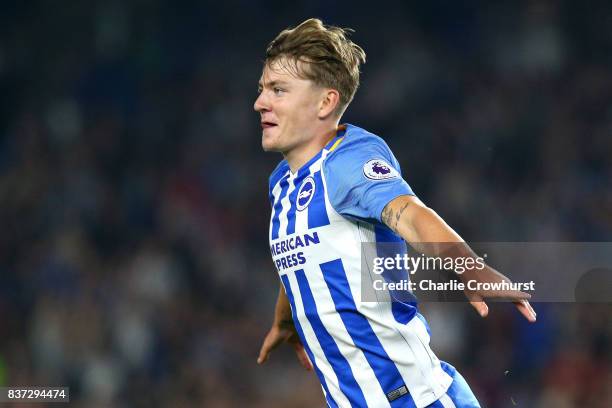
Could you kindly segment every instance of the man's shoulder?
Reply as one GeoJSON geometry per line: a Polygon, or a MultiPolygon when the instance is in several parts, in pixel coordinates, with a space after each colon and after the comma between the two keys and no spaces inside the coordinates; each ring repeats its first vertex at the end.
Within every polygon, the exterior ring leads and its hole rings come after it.
{"type": "Polygon", "coordinates": [[[278,182],[287,172],[289,170],[289,166],[286,160],[281,160],[276,167],[272,172],[269,178],[269,184],[271,190],[278,182]]]}
{"type": "Polygon", "coordinates": [[[343,139],[333,151],[329,153],[325,160],[327,165],[336,165],[345,166],[347,161],[358,160],[368,157],[372,158],[377,155],[384,156],[379,158],[386,158],[390,154],[390,150],[387,144],[380,136],[354,125],[346,124],[346,131],[343,139]]]}
{"type": "Polygon", "coordinates": [[[359,146],[360,147],[366,147],[369,145],[382,145],[387,146],[385,141],[379,136],[363,128],[350,124],[346,124],[346,130],[344,138],[336,150],[341,151],[351,147],[359,146]]]}

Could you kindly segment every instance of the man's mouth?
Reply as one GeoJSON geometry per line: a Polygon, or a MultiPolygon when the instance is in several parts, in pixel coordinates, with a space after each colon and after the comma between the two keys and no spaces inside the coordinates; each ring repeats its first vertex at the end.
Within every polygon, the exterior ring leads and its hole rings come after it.
{"type": "Polygon", "coordinates": [[[272,127],[277,126],[277,124],[272,122],[264,121],[262,121],[261,124],[262,128],[265,129],[272,127]]]}

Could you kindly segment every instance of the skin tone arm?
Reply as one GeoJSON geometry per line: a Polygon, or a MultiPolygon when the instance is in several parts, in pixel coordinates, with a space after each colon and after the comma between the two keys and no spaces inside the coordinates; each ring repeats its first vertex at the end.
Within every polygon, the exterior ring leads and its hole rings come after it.
{"type": "MultiPolygon", "coordinates": [[[[434,211],[423,204],[417,197],[405,195],[396,198],[386,205],[382,213],[381,218],[386,225],[408,242],[418,251],[431,256],[460,256],[476,258],[475,254],[457,233],[434,211]]],[[[482,317],[486,317],[488,313],[488,307],[484,300],[486,298],[502,298],[512,300],[521,314],[530,322],[535,322],[536,314],[528,301],[531,295],[520,291],[490,291],[465,291],[471,304],[482,317]]],[[[508,278],[487,265],[483,270],[469,270],[459,276],[465,281],[473,279],[480,282],[511,282],[508,278]]]]}
{"type": "Polygon", "coordinates": [[[274,321],[270,330],[264,340],[257,362],[259,364],[265,363],[268,359],[271,351],[283,343],[287,343],[292,346],[300,363],[306,370],[311,371],[313,367],[309,359],[299,338],[294,325],[289,301],[286,295],[283,285],[280,283],[279,293],[276,304],[274,316],[274,321]]]}

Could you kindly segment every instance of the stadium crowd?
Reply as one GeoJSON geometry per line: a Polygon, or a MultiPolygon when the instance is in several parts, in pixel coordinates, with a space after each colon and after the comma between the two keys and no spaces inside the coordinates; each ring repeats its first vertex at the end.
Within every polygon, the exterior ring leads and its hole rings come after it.
{"type": "MultiPolygon", "coordinates": [[[[344,119],[382,135],[397,156],[405,177],[420,198],[437,211],[468,241],[612,241],[612,57],[612,8],[604,3],[535,1],[519,4],[472,2],[470,6],[437,2],[393,2],[379,9],[356,1],[341,7],[320,0],[296,3],[233,1],[212,3],[155,1],[129,3],[97,0],[59,8],[49,0],[0,5],[0,226],[0,385],[69,386],[73,407],[318,407],[324,403],[315,376],[302,370],[289,349],[277,351],[265,367],[255,365],[258,349],[271,321],[278,281],[267,243],[269,208],[266,179],[281,156],[261,152],[259,118],[252,108],[266,43],[281,29],[314,15],[334,24],[356,28],[354,39],[368,52],[361,88],[344,119]]],[[[612,313],[611,304],[535,304],[538,324],[530,325],[510,306],[496,303],[484,321],[465,303],[426,303],[422,309],[431,326],[433,348],[444,359],[459,367],[485,407],[612,407],[612,313]]]]}

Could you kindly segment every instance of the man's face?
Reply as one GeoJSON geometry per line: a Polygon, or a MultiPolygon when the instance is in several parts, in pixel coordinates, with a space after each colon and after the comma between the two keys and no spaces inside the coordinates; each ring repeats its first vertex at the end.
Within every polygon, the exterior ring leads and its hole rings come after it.
{"type": "MultiPolygon", "coordinates": [[[[262,146],[265,151],[275,151],[286,153],[310,141],[315,135],[313,127],[317,120],[320,104],[324,91],[310,80],[297,77],[287,66],[293,62],[281,59],[265,66],[259,84],[259,95],[254,104],[254,109],[260,113],[262,129],[262,146]]],[[[304,68],[298,61],[298,69],[304,68]]]]}

